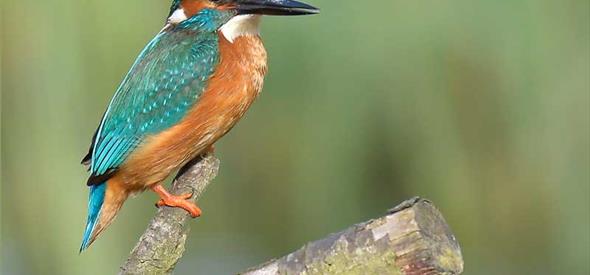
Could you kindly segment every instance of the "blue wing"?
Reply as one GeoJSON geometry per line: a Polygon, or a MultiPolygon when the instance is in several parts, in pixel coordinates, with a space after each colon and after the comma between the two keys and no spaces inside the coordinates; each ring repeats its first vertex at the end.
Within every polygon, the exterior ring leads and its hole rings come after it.
{"type": "Polygon", "coordinates": [[[103,181],[102,177],[111,173],[143,142],[145,138],[165,130],[179,122],[196,102],[204,90],[207,81],[212,74],[219,61],[218,37],[215,32],[203,32],[198,34],[196,30],[186,29],[172,29],[158,34],[143,50],[117,90],[108,107],[94,138],[90,156],[90,170],[92,174],[88,182],[89,186],[103,181]]]}

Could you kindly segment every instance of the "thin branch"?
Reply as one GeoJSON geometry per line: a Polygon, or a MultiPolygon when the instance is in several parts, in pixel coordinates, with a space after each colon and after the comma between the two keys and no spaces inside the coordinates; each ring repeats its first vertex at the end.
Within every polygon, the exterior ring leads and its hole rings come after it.
{"type": "MultiPolygon", "coordinates": [[[[183,254],[185,249],[185,244],[189,230],[188,222],[191,218],[186,211],[178,208],[162,207],[151,221],[148,227],[131,253],[129,257],[120,269],[120,274],[170,274],[183,254]]],[[[193,191],[193,196],[191,200],[196,201],[201,195],[217,174],[219,167],[219,160],[211,155],[200,157],[186,164],[177,175],[172,185],[171,193],[176,194],[180,194],[193,191]]]]}

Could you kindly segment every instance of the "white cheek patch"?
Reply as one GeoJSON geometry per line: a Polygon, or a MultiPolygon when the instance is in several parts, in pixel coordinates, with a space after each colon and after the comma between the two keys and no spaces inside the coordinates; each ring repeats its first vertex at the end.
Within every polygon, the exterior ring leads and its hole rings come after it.
{"type": "Polygon", "coordinates": [[[168,19],[168,23],[175,24],[177,24],[187,19],[187,17],[183,9],[182,8],[178,8],[180,9],[175,10],[168,19]]]}
{"type": "Polygon", "coordinates": [[[220,30],[225,37],[228,41],[233,43],[235,39],[241,36],[248,35],[252,36],[255,35],[259,35],[260,15],[239,15],[234,17],[221,27],[220,30]]]}

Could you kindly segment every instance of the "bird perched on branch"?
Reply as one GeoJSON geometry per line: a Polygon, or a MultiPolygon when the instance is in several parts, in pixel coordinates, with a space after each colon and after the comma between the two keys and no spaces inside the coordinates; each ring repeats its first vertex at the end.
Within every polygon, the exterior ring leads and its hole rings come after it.
{"type": "Polygon", "coordinates": [[[94,136],[88,153],[81,162],[88,165],[91,174],[87,183],[90,189],[87,222],[80,251],[85,250],[112,221],[128,196],[150,188],[160,196],[157,206],[183,207],[193,217],[198,217],[202,211],[194,204],[188,201],[192,194],[174,195],[167,192],[161,184],[171,173],[195,157],[208,151],[215,142],[229,131],[245,113],[260,92],[266,70],[266,53],[259,35],[260,15],[302,15],[319,13],[318,9],[306,4],[291,0],[174,0],[165,26],[144,48],[121,83],[106,110],[94,136]]]}

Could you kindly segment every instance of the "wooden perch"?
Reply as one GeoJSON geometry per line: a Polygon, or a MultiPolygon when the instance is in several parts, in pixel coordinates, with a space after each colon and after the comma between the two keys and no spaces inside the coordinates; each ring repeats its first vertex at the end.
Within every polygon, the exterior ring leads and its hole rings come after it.
{"type": "MultiPolygon", "coordinates": [[[[463,269],[463,262],[459,245],[441,214],[428,200],[414,198],[404,202],[391,210],[383,217],[353,226],[339,233],[333,234],[324,239],[310,243],[289,255],[273,260],[242,273],[246,275],[301,274],[392,274],[409,275],[460,274],[463,269]]],[[[170,274],[185,250],[184,246],[188,235],[190,216],[182,209],[163,207],[157,213],[120,270],[120,274],[170,274]]],[[[172,192],[178,194],[194,190],[193,200],[197,199],[216,175],[219,167],[219,160],[212,156],[205,156],[189,163],[179,172],[173,183],[172,192]]]]}
{"type": "MultiPolygon", "coordinates": [[[[156,215],[150,222],[147,229],[141,237],[127,260],[120,269],[120,274],[170,274],[183,254],[185,249],[185,244],[189,230],[188,222],[191,218],[185,210],[177,208],[163,207],[158,210],[156,215]]],[[[211,155],[200,157],[186,164],[178,173],[172,185],[171,194],[179,194],[193,191],[193,196],[191,200],[196,201],[204,191],[217,174],[219,167],[219,160],[211,155]]]]}
{"type": "Polygon", "coordinates": [[[459,245],[439,211],[434,207],[430,201],[416,197],[406,201],[390,210],[386,216],[370,221],[355,225],[339,233],[333,234],[322,240],[311,242],[293,253],[251,269],[241,274],[246,275],[296,274],[376,274],[409,275],[460,274],[463,269],[463,261],[459,245]]]}

